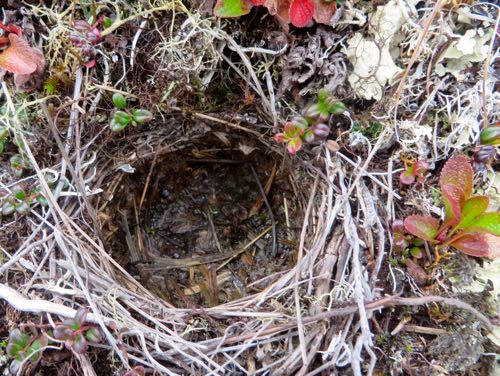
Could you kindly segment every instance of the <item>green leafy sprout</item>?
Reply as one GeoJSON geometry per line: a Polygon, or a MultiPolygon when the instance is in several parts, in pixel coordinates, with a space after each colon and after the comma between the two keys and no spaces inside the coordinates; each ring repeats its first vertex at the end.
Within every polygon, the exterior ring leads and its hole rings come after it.
{"type": "Polygon", "coordinates": [[[149,111],[142,109],[137,109],[127,110],[127,102],[125,98],[122,94],[118,93],[114,93],[112,99],[114,106],[118,109],[114,113],[110,123],[110,129],[114,132],[118,132],[122,131],[130,125],[136,126],[139,125],[144,125],[148,123],[153,119],[153,115],[149,111]]]}
{"type": "Polygon", "coordinates": [[[301,149],[304,142],[311,143],[318,141],[325,140],[328,136],[330,132],[330,128],[329,124],[333,115],[343,114],[345,110],[345,105],[341,102],[337,101],[329,94],[327,90],[323,89],[319,91],[316,102],[309,106],[305,111],[304,116],[298,116],[285,123],[283,132],[275,134],[273,138],[277,142],[287,144],[287,149],[290,154],[294,155],[301,149]]]}

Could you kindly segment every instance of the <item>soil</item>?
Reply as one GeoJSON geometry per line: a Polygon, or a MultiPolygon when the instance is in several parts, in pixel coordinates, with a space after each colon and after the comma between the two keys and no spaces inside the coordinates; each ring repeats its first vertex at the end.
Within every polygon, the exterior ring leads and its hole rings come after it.
{"type": "Polygon", "coordinates": [[[252,284],[274,273],[288,269],[293,265],[298,228],[294,224],[293,193],[287,173],[277,173],[276,155],[257,148],[246,156],[240,149],[241,139],[228,140],[220,134],[210,134],[201,142],[176,153],[171,153],[154,162],[145,163],[125,180],[110,211],[116,213],[112,223],[117,230],[110,240],[114,258],[154,293],[177,307],[212,306],[240,298],[259,289],[259,284],[252,284]],[[267,198],[271,213],[261,192],[269,181],[273,182],[267,198]],[[283,207],[283,199],[288,199],[290,208],[288,222],[283,207]],[[144,193],[142,207],[140,202],[144,193]]]}

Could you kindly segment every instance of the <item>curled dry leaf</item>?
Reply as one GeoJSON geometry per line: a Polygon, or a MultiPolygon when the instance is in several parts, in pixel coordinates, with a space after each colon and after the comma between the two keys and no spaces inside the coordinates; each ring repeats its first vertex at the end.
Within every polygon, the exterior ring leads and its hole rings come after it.
{"type": "Polygon", "coordinates": [[[45,64],[45,60],[43,54],[40,50],[31,47],[25,39],[12,33],[8,35],[10,46],[0,54],[0,67],[12,73],[22,75],[30,75],[43,68],[45,64]]]}

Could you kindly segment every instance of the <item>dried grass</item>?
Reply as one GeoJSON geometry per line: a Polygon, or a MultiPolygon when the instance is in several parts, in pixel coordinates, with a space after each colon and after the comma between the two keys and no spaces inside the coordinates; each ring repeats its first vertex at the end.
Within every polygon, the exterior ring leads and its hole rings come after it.
{"type": "MultiPolygon", "coordinates": [[[[401,199],[393,184],[393,177],[401,170],[393,169],[398,157],[388,160],[387,171],[375,171],[373,161],[391,133],[396,132],[403,151],[417,153],[423,135],[400,128],[403,120],[398,114],[414,113],[413,121],[419,122],[430,109],[450,119],[451,131],[444,135],[432,134],[431,158],[436,161],[448,158],[453,149],[462,150],[476,141],[482,123],[498,121],[499,95],[492,91],[496,81],[488,63],[483,68],[484,82],[479,81],[452,96],[448,80],[434,78],[434,89],[426,95],[427,79],[410,74],[415,63],[428,65],[436,48],[432,41],[440,6],[440,2],[411,21],[412,34],[409,40],[418,41],[403,77],[399,80],[394,102],[386,108],[383,120],[384,128],[374,145],[354,159],[321,146],[315,158],[323,162],[321,171],[306,162],[300,172],[309,175],[309,185],[302,188],[307,200],[296,197],[305,209],[296,265],[291,269],[268,277],[261,292],[215,307],[200,309],[178,309],[148,291],[132,277],[109,255],[100,238],[100,216],[120,185],[122,175],[114,171],[117,164],[133,164],[156,153],[174,152],[189,140],[189,136],[165,146],[165,135],[158,130],[136,136],[131,149],[114,162],[95,146],[105,133],[105,129],[90,137],[85,129],[89,118],[97,114],[104,94],[120,90],[128,69],[139,63],[133,53],[116,64],[112,62],[109,51],[99,51],[109,64],[102,72],[76,68],[68,120],[57,120],[46,107],[50,97],[22,105],[28,109],[40,108],[58,148],[58,161],[49,167],[57,176],[68,176],[69,188],[61,181],[53,191],[44,180],[44,162],[36,159],[28,142],[26,150],[35,173],[24,180],[38,180],[49,203],[48,209],[33,210],[23,224],[20,245],[11,253],[2,248],[6,260],[0,267],[0,274],[7,284],[0,284],[0,297],[20,311],[42,314],[50,324],[62,317],[72,317],[78,307],[90,307],[89,320],[99,325],[106,338],[105,346],[126,370],[138,363],[166,375],[189,374],[219,375],[228,374],[316,375],[349,365],[354,375],[373,374],[379,357],[374,340],[375,314],[384,307],[442,302],[470,311],[488,327],[489,320],[470,306],[450,298],[426,296],[414,285],[415,298],[399,298],[398,293],[402,287],[395,276],[406,272],[388,264],[391,286],[382,288],[381,271],[392,251],[390,224],[399,214],[394,204],[401,199]],[[223,328],[223,335],[208,339],[213,327],[223,328]],[[110,77],[123,68],[123,73],[115,83],[110,77]],[[193,333],[199,333],[206,340],[192,341],[193,333]],[[14,280],[9,277],[20,273],[26,277],[14,280]]],[[[180,74],[186,82],[198,74],[204,87],[210,83],[216,66],[222,58],[259,96],[265,115],[274,127],[280,119],[270,68],[281,51],[241,45],[209,19],[190,13],[180,1],[148,3],[148,8],[122,9],[113,2],[101,2],[100,7],[113,7],[121,19],[107,33],[161,11],[171,17],[168,33],[155,21],[155,33],[161,40],[151,58],[172,74],[180,74]],[[224,46],[236,54],[228,56],[224,46]],[[202,40],[203,48],[196,47],[202,40]]],[[[71,13],[39,6],[31,8],[34,13],[59,24],[46,35],[47,63],[71,65],[61,43],[71,24],[71,13]]],[[[270,147],[257,131],[218,117],[164,105],[179,116],[190,116],[248,133],[270,147]]],[[[3,120],[25,141],[28,125],[15,115],[12,93],[6,82],[2,82],[2,90],[13,116],[3,120]]],[[[83,374],[97,375],[87,354],[77,358],[83,374]]],[[[411,201],[430,212],[439,211],[424,195],[411,201]]],[[[143,20],[134,35],[133,52],[146,24],[143,20]]],[[[0,231],[7,232],[15,223],[3,222],[0,231]]],[[[20,181],[1,185],[7,190],[20,181]]],[[[496,55],[492,42],[490,64],[496,55]]]]}

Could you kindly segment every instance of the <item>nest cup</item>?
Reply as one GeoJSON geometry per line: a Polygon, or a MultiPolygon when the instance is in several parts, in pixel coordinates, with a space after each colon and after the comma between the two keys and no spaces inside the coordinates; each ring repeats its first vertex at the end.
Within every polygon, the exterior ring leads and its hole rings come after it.
{"type": "Polygon", "coordinates": [[[114,184],[109,184],[108,196],[112,197],[104,210],[107,221],[105,228],[105,242],[113,258],[135,279],[155,295],[175,307],[217,306],[258,292],[267,286],[271,277],[294,266],[298,226],[294,225],[295,218],[300,219],[289,175],[279,168],[279,156],[247,134],[230,133],[201,126],[204,131],[203,137],[192,137],[184,143],[180,142],[173,147],[165,148],[165,141],[154,146],[155,152],[136,157],[133,173],[119,173],[114,184]]]}

